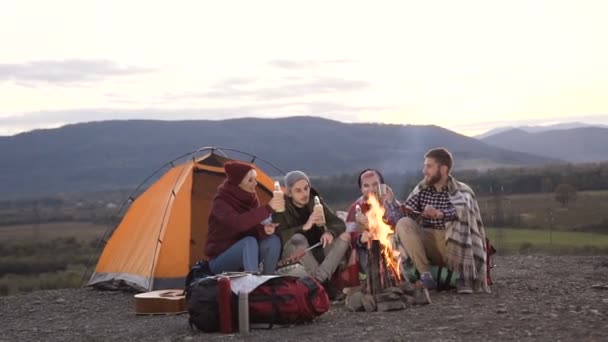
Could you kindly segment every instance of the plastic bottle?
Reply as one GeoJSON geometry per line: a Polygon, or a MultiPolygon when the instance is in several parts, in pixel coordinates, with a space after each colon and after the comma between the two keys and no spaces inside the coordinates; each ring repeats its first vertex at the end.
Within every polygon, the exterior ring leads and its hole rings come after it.
{"type": "Polygon", "coordinates": [[[220,332],[226,334],[232,333],[232,315],[231,300],[232,294],[230,282],[230,278],[226,277],[220,277],[218,280],[218,298],[220,325],[220,332]]]}
{"type": "Polygon", "coordinates": [[[248,333],[250,328],[249,323],[250,323],[249,318],[249,308],[248,293],[244,291],[240,291],[238,297],[238,306],[239,328],[239,333],[243,334],[244,333],[248,333]]]}
{"type": "MultiPolygon", "coordinates": [[[[284,194],[282,190],[278,181],[275,181],[274,184],[273,198],[278,196],[278,198],[283,199],[284,194]]],[[[283,204],[275,211],[280,212],[284,212],[285,209],[284,202],[282,202],[283,204]]]]}

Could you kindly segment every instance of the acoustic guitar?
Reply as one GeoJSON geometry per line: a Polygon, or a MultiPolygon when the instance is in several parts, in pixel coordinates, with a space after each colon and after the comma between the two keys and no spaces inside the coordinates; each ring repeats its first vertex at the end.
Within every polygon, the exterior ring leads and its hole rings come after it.
{"type": "Polygon", "coordinates": [[[134,296],[135,300],[135,313],[139,315],[174,314],[178,314],[187,312],[184,290],[174,289],[176,290],[161,290],[137,294],[134,296]]]}

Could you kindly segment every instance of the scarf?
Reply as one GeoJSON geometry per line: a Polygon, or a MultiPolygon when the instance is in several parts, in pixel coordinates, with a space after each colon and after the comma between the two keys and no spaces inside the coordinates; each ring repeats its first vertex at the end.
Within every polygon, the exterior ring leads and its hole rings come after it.
{"type": "Polygon", "coordinates": [[[257,193],[251,193],[246,191],[242,189],[237,185],[232,184],[225,180],[218,188],[217,194],[214,199],[217,198],[221,199],[225,201],[239,213],[243,213],[248,211],[259,206],[259,202],[258,200],[257,193]]]}

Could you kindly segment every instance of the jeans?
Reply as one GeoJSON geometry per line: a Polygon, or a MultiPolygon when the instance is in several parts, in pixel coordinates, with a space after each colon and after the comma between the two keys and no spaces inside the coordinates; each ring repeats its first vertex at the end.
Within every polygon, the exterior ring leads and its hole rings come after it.
{"type": "Polygon", "coordinates": [[[211,271],[216,274],[224,272],[239,271],[242,269],[246,272],[258,272],[260,259],[263,264],[263,274],[268,275],[274,274],[281,250],[281,245],[280,238],[273,234],[262,240],[258,240],[251,236],[243,238],[213,259],[209,260],[209,266],[211,271]]]}

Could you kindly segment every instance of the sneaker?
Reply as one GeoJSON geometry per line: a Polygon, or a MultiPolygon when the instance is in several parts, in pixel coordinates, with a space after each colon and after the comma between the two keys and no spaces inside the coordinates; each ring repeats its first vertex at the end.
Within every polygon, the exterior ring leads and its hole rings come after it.
{"type": "Polygon", "coordinates": [[[429,290],[432,290],[437,288],[437,284],[435,280],[433,278],[430,272],[423,272],[421,276],[421,280],[425,288],[429,290]]]}
{"type": "Polygon", "coordinates": [[[472,287],[462,278],[458,278],[457,281],[457,293],[460,294],[472,294],[473,292],[472,287]]]}

